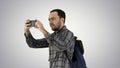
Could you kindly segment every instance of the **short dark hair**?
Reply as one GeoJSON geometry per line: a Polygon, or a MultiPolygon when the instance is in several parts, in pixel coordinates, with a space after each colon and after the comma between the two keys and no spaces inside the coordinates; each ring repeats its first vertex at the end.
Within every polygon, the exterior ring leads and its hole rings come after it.
{"type": "Polygon", "coordinates": [[[62,18],[64,18],[64,22],[65,24],[66,15],[64,11],[60,9],[52,9],[54,10],[50,11],[50,13],[55,12],[57,12],[59,17],[62,18]]]}

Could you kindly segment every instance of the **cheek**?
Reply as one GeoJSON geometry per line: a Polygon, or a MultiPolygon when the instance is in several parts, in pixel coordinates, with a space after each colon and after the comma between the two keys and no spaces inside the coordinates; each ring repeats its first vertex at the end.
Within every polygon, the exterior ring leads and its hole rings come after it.
{"type": "Polygon", "coordinates": [[[58,20],[54,20],[52,23],[55,25],[57,25],[59,21],[58,20]]]}

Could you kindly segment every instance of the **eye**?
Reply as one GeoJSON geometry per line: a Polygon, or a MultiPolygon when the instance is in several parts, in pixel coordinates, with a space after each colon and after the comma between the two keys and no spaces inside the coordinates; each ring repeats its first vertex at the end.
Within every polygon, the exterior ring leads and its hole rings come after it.
{"type": "Polygon", "coordinates": [[[50,21],[50,18],[47,20],[50,21]]]}
{"type": "Polygon", "coordinates": [[[54,17],[48,19],[49,21],[53,21],[57,19],[54,17]]]}
{"type": "Polygon", "coordinates": [[[55,18],[51,18],[51,20],[55,20],[55,18]]]}

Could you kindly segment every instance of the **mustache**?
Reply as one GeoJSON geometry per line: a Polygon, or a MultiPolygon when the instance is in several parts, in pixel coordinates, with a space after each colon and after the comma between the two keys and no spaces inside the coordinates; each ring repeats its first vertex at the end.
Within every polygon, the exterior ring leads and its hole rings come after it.
{"type": "Polygon", "coordinates": [[[50,26],[56,26],[52,23],[50,23],[50,26]]]}

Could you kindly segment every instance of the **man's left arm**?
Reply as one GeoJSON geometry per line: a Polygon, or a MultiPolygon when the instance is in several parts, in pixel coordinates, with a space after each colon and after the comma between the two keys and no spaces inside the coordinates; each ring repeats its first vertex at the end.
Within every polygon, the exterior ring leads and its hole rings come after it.
{"type": "Polygon", "coordinates": [[[70,48],[74,46],[75,42],[74,34],[68,30],[68,31],[65,32],[64,35],[57,35],[59,36],[54,35],[57,37],[54,37],[51,35],[47,37],[46,37],[48,42],[52,44],[58,48],[59,48],[59,50],[63,51],[68,49],[70,46],[70,48]]]}
{"type": "Polygon", "coordinates": [[[41,33],[42,32],[46,38],[46,39],[48,43],[53,45],[57,47],[58,48],[60,48],[58,49],[63,51],[66,50],[70,47],[71,47],[75,44],[74,37],[73,33],[71,31],[67,30],[66,29],[62,35],[60,34],[56,35],[52,34],[49,34],[49,33],[44,27],[40,21],[37,21],[35,25],[36,25],[36,29],[37,27],[41,33]]]}

